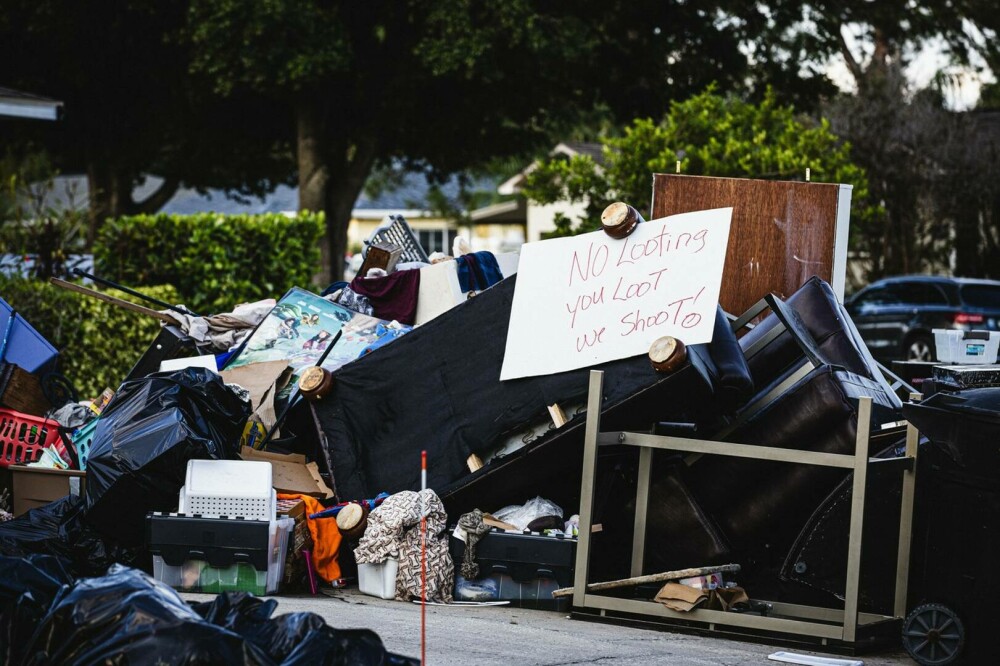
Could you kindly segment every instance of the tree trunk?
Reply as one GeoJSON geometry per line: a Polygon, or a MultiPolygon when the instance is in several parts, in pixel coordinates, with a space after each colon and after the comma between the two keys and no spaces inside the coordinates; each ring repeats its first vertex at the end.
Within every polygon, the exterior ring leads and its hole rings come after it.
{"type": "Polygon", "coordinates": [[[120,216],[126,212],[120,189],[121,179],[117,178],[113,170],[104,159],[98,158],[89,162],[87,167],[89,207],[90,215],[87,236],[87,243],[88,247],[92,246],[100,227],[107,219],[120,216]]]}
{"type": "Polygon", "coordinates": [[[335,183],[329,188],[324,212],[326,224],[326,236],[325,251],[329,259],[330,283],[344,278],[344,265],[347,248],[347,234],[352,215],[353,208],[367,180],[375,160],[376,141],[369,136],[364,139],[351,145],[344,153],[344,160],[339,166],[335,183]]]}
{"type": "MultiPolygon", "coordinates": [[[[321,110],[312,99],[303,99],[298,102],[296,109],[297,143],[296,157],[297,161],[299,197],[298,211],[320,212],[325,210],[329,180],[328,154],[321,110]]],[[[328,281],[331,273],[327,245],[324,241],[321,245],[321,265],[318,277],[323,281],[328,281]]]]}
{"type": "Polygon", "coordinates": [[[179,188],[180,183],[177,178],[167,177],[159,188],[142,201],[136,202],[132,197],[132,178],[108,165],[107,160],[99,159],[88,164],[87,171],[89,198],[89,218],[87,236],[88,247],[92,245],[102,224],[107,220],[127,215],[156,212],[172,198],[179,188]]]}
{"type": "MultiPolygon", "coordinates": [[[[326,284],[343,279],[345,254],[347,249],[347,233],[354,205],[363,188],[375,160],[377,142],[370,136],[352,142],[338,136],[336,140],[332,139],[327,117],[321,106],[311,99],[301,99],[296,110],[297,136],[297,162],[299,177],[299,211],[323,211],[325,219],[325,237],[321,247],[321,268],[318,278],[320,282],[326,284]]],[[[350,132],[364,132],[357,127],[351,127],[350,132]]]]}

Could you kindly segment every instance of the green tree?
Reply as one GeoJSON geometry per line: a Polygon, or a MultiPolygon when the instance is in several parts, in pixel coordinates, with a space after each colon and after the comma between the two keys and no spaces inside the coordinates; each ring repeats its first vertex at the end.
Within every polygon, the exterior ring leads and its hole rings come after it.
{"type": "Polygon", "coordinates": [[[983,0],[950,0],[946,2],[915,2],[908,0],[763,0],[733,19],[755,38],[746,45],[760,72],[759,78],[777,83],[780,78],[823,79],[826,67],[832,59],[841,59],[853,77],[859,89],[886,73],[889,67],[903,63],[919,48],[929,43],[941,44],[954,65],[975,66],[976,55],[989,67],[996,68],[1000,61],[1000,19],[994,3],[983,0]]]}
{"type": "Polygon", "coordinates": [[[65,3],[52,0],[6,0],[0,13],[0,80],[5,85],[63,100],[65,117],[57,123],[0,120],[0,145],[32,144],[47,151],[60,173],[87,175],[91,218],[89,236],[92,240],[99,224],[109,217],[157,211],[181,186],[230,189],[241,194],[263,194],[290,177],[293,166],[289,157],[292,137],[282,116],[282,108],[245,93],[222,100],[188,74],[187,47],[176,38],[186,22],[186,3],[139,0],[111,3],[65,3]],[[143,200],[136,200],[132,192],[148,173],[163,177],[162,184],[143,200]]]}
{"type": "Polygon", "coordinates": [[[730,2],[582,0],[537,3],[521,0],[412,0],[335,3],[317,0],[189,0],[187,39],[193,50],[193,71],[209,80],[220,95],[257,92],[287,106],[294,128],[300,209],[324,211],[327,227],[324,261],[330,275],[340,275],[351,209],[374,166],[401,163],[439,175],[481,165],[491,159],[539,149],[598,109],[620,122],[637,114],[660,112],[672,95],[689,95],[716,79],[728,87],[740,87],[748,74],[746,59],[739,46],[745,32],[717,18],[730,2]]]}
{"type": "Polygon", "coordinates": [[[621,136],[602,139],[605,160],[600,166],[588,156],[542,161],[528,177],[524,191],[529,198],[544,204],[564,200],[588,203],[583,220],[563,220],[558,224],[557,236],[599,229],[601,210],[613,201],[626,201],[645,214],[650,210],[652,173],[674,173],[678,160],[684,174],[794,180],[804,179],[807,168],[811,170],[813,180],[853,184],[854,215],[866,220],[877,216],[879,210],[869,205],[866,173],[851,160],[850,147],[833,134],[826,119],[815,123],[797,116],[793,107],[780,104],[772,90],[766,91],[760,104],[749,103],[733,96],[722,96],[713,86],[685,101],[672,103],[666,116],[658,122],[648,118],[633,120],[621,136]]]}

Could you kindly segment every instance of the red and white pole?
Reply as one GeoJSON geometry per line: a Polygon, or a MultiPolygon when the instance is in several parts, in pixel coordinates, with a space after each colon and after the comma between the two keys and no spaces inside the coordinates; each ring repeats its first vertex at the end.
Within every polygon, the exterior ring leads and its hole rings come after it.
{"type": "MultiPolygon", "coordinates": [[[[426,666],[426,603],[427,599],[426,592],[426,522],[427,508],[424,504],[424,496],[422,491],[420,505],[421,509],[421,621],[421,664],[426,666]]],[[[425,449],[421,453],[421,491],[427,490],[427,453],[425,449]]]]}

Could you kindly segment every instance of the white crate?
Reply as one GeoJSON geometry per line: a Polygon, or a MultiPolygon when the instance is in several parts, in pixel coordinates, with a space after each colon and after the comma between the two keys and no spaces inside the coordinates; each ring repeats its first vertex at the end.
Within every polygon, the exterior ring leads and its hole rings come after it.
{"type": "Polygon", "coordinates": [[[376,564],[358,563],[359,589],[362,593],[372,596],[390,600],[395,598],[396,580],[398,568],[398,560],[394,558],[389,558],[383,562],[376,564]]]}
{"type": "Polygon", "coordinates": [[[935,339],[936,353],[939,362],[955,364],[993,364],[997,362],[998,348],[1000,344],[1000,332],[992,331],[969,331],[950,329],[933,329],[935,339]]]}
{"type": "Polygon", "coordinates": [[[221,460],[190,460],[187,467],[185,484],[180,491],[179,502],[179,513],[212,517],[243,518],[249,520],[273,521],[275,517],[276,495],[272,487],[272,468],[270,462],[221,460]]]}

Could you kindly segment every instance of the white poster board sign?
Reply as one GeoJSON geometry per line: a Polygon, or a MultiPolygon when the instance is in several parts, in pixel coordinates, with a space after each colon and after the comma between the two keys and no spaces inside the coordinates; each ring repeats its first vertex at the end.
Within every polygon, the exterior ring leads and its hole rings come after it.
{"type": "Polygon", "coordinates": [[[500,380],[557,373],[646,353],[652,341],[669,334],[688,344],[711,342],[729,236],[732,207],[681,214],[641,223],[630,236],[616,241],[602,231],[526,244],[522,248],[500,380]]]}

